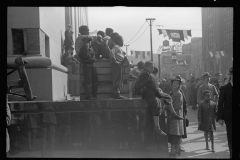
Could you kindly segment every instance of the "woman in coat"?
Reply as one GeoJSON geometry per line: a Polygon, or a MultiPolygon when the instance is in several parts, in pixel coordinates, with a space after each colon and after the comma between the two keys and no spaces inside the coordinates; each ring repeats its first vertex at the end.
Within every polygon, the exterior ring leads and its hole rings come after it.
{"type": "MultiPolygon", "coordinates": [[[[168,137],[168,141],[171,145],[171,148],[170,157],[175,157],[176,155],[180,155],[180,147],[181,139],[184,134],[184,122],[180,120],[174,120],[169,118],[169,115],[168,117],[167,131],[168,137]]],[[[173,107],[176,113],[179,117],[183,117],[183,95],[180,90],[181,85],[182,81],[180,77],[178,76],[171,80],[171,84],[172,90],[170,93],[171,98],[172,96],[173,103],[173,107]]]]}

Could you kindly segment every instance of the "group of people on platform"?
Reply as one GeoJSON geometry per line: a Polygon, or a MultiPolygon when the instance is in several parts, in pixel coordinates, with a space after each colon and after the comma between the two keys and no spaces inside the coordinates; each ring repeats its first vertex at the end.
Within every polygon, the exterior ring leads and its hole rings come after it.
{"type": "MultiPolygon", "coordinates": [[[[74,50],[73,46],[74,42],[73,42],[71,37],[70,37],[73,32],[71,30],[71,25],[69,25],[68,31],[65,31],[65,52],[66,52],[63,56],[63,65],[67,66],[68,65],[72,65],[73,73],[77,73],[77,64],[81,61],[81,66],[83,70],[83,77],[88,81],[84,81],[85,99],[89,100],[93,100],[97,98],[98,79],[95,64],[96,61],[102,58],[110,60],[111,64],[112,77],[113,87],[113,99],[122,99],[127,98],[120,95],[121,87],[122,89],[123,78],[122,74],[123,70],[123,63],[128,60],[126,54],[122,49],[124,42],[123,38],[120,34],[116,32],[111,28],[106,28],[105,32],[100,30],[97,32],[97,36],[89,36],[89,30],[88,26],[84,25],[79,27],[79,34],[75,42],[75,47],[76,55],[73,56],[73,50],[74,50]]],[[[130,75],[131,80],[138,78],[130,75]]]]}

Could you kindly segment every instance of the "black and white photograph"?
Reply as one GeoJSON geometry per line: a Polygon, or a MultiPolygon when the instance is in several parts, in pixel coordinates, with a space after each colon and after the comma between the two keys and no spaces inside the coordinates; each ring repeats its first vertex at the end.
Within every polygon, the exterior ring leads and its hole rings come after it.
{"type": "Polygon", "coordinates": [[[168,7],[138,6],[7,6],[7,82],[6,105],[6,158],[121,158],[200,159],[228,159],[232,158],[232,98],[233,76],[233,23],[234,7],[168,7]]]}

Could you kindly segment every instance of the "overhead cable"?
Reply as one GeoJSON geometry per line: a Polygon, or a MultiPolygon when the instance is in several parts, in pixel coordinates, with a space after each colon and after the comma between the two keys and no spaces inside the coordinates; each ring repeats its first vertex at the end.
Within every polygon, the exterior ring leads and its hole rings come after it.
{"type": "Polygon", "coordinates": [[[144,32],[145,34],[146,30],[150,27],[148,26],[140,36],[133,42],[129,44],[129,45],[133,43],[139,39],[143,34],[144,32]]]}
{"type": "Polygon", "coordinates": [[[129,40],[126,44],[131,42],[130,41],[134,38],[136,37],[136,36],[142,28],[146,22],[147,21],[145,21],[141,28],[139,30],[131,40],[129,40]]]}

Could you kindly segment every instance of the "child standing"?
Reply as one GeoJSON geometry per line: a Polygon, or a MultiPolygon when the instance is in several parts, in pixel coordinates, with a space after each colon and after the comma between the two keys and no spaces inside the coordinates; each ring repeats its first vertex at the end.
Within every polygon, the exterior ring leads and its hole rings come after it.
{"type": "Polygon", "coordinates": [[[113,98],[116,99],[125,99],[126,97],[121,96],[120,93],[122,86],[123,81],[121,80],[123,79],[122,74],[122,66],[124,58],[125,58],[124,53],[122,50],[123,43],[123,39],[122,36],[118,35],[116,35],[113,39],[114,47],[113,45],[112,52],[112,57],[111,61],[112,63],[112,70],[113,88],[113,98]]]}
{"type": "Polygon", "coordinates": [[[200,102],[199,106],[198,115],[198,123],[199,125],[198,130],[204,131],[204,135],[206,143],[206,149],[209,150],[208,139],[208,135],[210,136],[211,144],[212,144],[211,146],[212,152],[215,152],[214,147],[214,140],[213,131],[216,131],[215,116],[217,112],[216,102],[211,101],[211,91],[207,90],[206,90],[203,92],[204,100],[200,102]]]}

